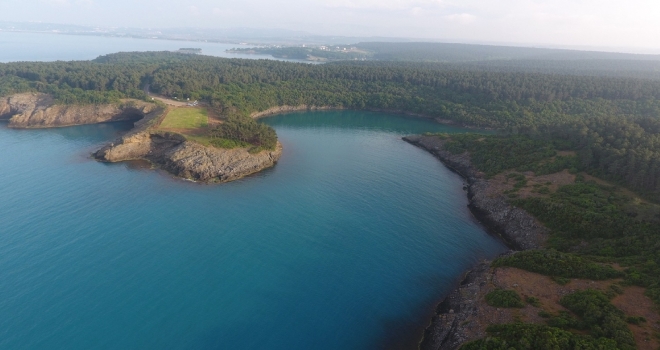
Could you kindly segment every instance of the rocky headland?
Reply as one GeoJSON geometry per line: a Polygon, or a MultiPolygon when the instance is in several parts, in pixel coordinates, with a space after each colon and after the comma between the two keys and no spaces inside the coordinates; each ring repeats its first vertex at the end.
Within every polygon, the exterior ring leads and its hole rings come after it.
{"type": "Polygon", "coordinates": [[[8,119],[10,128],[48,128],[122,121],[137,121],[159,108],[154,104],[128,98],[117,104],[87,105],[56,105],[50,95],[37,93],[22,93],[0,99],[0,119],[8,119]]]}
{"type": "Polygon", "coordinates": [[[147,160],[178,177],[203,182],[228,182],[258,172],[275,164],[282,153],[282,147],[279,142],[274,150],[264,150],[257,153],[250,153],[248,148],[225,149],[205,146],[188,140],[179,133],[158,131],[157,127],[167,109],[159,105],[138,100],[127,99],[115,104],[91,105],[55,105],[53,98],[47,94],[33,93],[23,93],[0,98],[0,119],[9,120],[8,126],[12,128],[47,128],[124,121],[134,122],[134,128],[118,139],[102,148],[93,154],[95,159],[106,162],[116,162],[139,159],[147,160]]]}
{"type": "Polygon", "coordinates": [[[250,153],[247,148],[222,149],[213,147],[208,147],[194,142],[188,141],[182,135],[168,132],[152,132],[148,130],[128,134],[94,153],[96,159],[106,162],[119,162],[128,160],[143,159],[147,160],[178,177],[203,182],[226,182],[235,180],[273,166],[279,158],[282,152],[282,147],[279,141],[275,150],[264,150],[254,154],[250,153]]]}
{"type": "MultiPolygon", "coordinates": [[[[497,235],[513,250],[523,250],[539,248],[543,246],[550,232],[532,216],[522,209],[511,206],[503,194],[493,195],[493,191],[489,191],[490,184],[487,178],[472,165],[468,153],[454,154],[443,149],[446,141],[434,136],[415,135],[404,137],[404,140],[431,153],[448,167],[466,179],[470,209],[475,217],[486,226],[491,233],[497,235]]],[[[483,297],[492,287],[493,271],[489,262],[482,262],[466,274],[458,287],[449,294],[438,306],[420,344],[420,350],[456,350],[465,342],[485,336],[485,325],[478,323],[484,308],[483,297]]]]}

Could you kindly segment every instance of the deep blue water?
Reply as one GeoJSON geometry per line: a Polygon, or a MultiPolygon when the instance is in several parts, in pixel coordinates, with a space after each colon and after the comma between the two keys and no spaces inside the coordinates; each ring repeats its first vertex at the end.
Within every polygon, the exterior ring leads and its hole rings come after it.
{"type": "Polygon", "coordinates": [[[485,232],[469,213],[461,179],[426,152],[399,140],[402,135],[427,131],[461,131],[427,121],[380,113],[342,111],[288,114],[263,120],[276,128],[285,152],[273,170],[223,185],[204,185],[173,179],[169,174],[132,164],[102,164],[87,155],[131,126],[122,123],[41,130],[12,130],[0,123],[0,349],[382,349],[414,345],[435,304],[452,286],[461,273],[477,261],[503,251],[503,246],[485,232]]]}

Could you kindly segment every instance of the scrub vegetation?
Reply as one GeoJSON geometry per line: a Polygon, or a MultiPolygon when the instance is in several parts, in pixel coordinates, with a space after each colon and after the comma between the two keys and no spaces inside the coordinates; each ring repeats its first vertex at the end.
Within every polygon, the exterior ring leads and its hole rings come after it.
{"type": "MultiPolygon", "coordinates": [[[[551,230],[550,238],[545,249],[525,251],[499,258],[491,265],[496,268],[512,267],[552,277],[555,282],[564,285],[575,279],[598,281],[608,280],[619,281],[605,291],[591,290],[579,291],[563,297],[559,302],[566,310],[558,313],[541,312],[546,319],[545,325],[518,323],[489,327],[490,338],[464,345],[463,349],[529,349],[534,348],[585,349],[635,349],[635,343],[628,324],[641,325],[644,319],[636,315],[626,315],[611,304],[610,299],[620,294],[629,286],[643,287],[647,296],[660,307],[660,206],[654,202],[657,198],[656,194],[642,191],[635,193],[628,190],[638,188],[639,183],[626,181],[626,177],[614,174],[620,170],[614,166],[600,167],[603,161],[615,162],[617,157],[613,155],[598,162],[593,162],[594,148],[603,149],[602,145],[592,144],[574,138],[572,129],[554,133],[504,136],[467,134],[452,135],[442,134],[436,136],[444,140],[444,149],[457,154],[468,152],[475,167],[489,177],[506,175],[510,203],[529,212],[551,230]],[[574,181],[552,188],[539,185],[535,178],[567,170],[573,174],[574,181]],[[537,337],[544,339],[542,343],[535,343],[537,337]],[[609,183],[601,178],[618,180],[609,183]],[[557,343],[559,347],[546,347],[557,343]]],[[[504,308],[512,304],[498,300],[515,300],[503,297],[510,291],[497,290],[485,295],[486,304],[504,308]]],[[[604,134],[610,133],[605,126],[597,131],[604,134]]],[[[618,128],[625,124],[615,122],[618,128]]]]}
{"type": "Polygon", "coordinates": [[[486,302],[490,305],[494,307],[513,308],[521,308],[525,306],[521,298],[515,291],[509,290],[503,290],[499,289],[488,293],[485,297],[486,302]]]}

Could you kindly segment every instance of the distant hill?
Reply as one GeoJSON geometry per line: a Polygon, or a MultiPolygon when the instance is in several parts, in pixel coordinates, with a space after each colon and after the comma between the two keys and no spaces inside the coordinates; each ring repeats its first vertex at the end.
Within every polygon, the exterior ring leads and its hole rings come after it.
{"type": "Polygon", "coordinates": [[[372,52],[374,60],[399,61],[455,62],[487,61],[498,60],[620,60],[653,61],[660,61],[660,55],[651,55],[574,50],[519,47],[446,43],[414,42],[362,42],[352,46],[372,52]]]}

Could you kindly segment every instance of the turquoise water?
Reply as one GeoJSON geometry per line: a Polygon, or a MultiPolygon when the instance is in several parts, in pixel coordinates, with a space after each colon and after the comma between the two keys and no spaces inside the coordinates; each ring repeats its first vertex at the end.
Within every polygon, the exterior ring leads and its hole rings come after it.
{"type": "Polygon", "coordinates": [[[263,120],[276,128],[285,152],[273,170],[223,185],[201,185],[172,178],[167,173],[146,169],[138,164],[105,164],[92,161],[87,155],[131,126],[122,123],[43,130],[12,130],[0,123],[0,224],[0,349],[380,349],[414,347],[434,305],[469,265],[503,251],[504,247],[485,232],[469,213],[461,179],[427,153],[400,140],[401,135],[426,131],[461,131],[424,120],[379,113],[341,111],[287,114],[263,120]]]}

